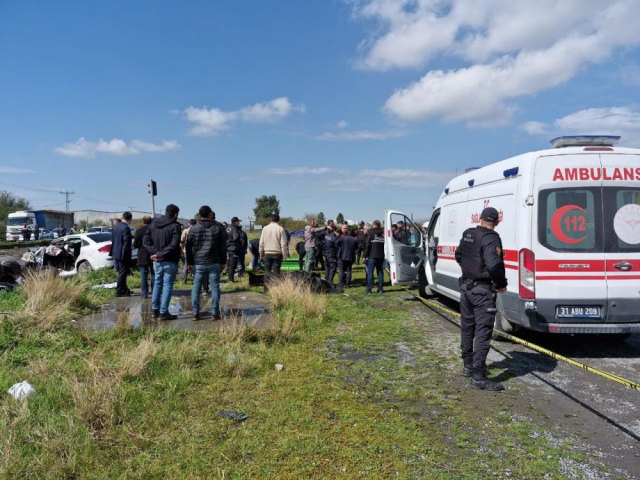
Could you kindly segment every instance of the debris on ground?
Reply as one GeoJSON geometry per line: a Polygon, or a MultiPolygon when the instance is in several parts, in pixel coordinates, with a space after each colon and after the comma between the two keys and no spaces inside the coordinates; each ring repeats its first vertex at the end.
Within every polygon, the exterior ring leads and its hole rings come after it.
{"type": "Polygon", "coordinates": [[[242,413],[223,410],[219,412],[219,415],[228,419],[233,420],[239,423],[244,421],[248,419],[249,415],[245,413],[242,413]]]}
{"type": "Polygon", "coordinates": [[[284,369],[284,365],[282,364],[275,364],[275,370],[278,372],[282,372],[284,369]]]}
{"type": "Polygon", "coordinates": [[[15,384],[8,389],[8,393],[14,397],[12,398],[18,399],[22,399],[31,396],[36,393],[35,388],[29,383],[26,380],[15,384]]]}
{"type": "Polygon", "coordinates": [[[113,289],[117,288],[117,282],[112,282],[114,283],[109,283],[97,285],[93,286],[92,289],[113,289]]]}

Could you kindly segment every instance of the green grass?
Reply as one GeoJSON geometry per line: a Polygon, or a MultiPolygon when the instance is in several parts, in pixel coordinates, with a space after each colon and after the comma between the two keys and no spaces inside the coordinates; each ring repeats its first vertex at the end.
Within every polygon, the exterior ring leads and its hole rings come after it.
{"type": "MultiPolygon", "coordinates": [[[[0,477],[5,478],[215,478],[226,479],[271,478],[475,479],[509,475],[513,478],[560,478],[559,459],[567,454],[533,433],[537,429],[509,412],[488,407],[483,415],[451,383],[458,374],[459,360],[425,348],[423,334],[412,314],[413,304],[405,301],[397,288],[382,296],[364,294],[362,268],[358,266],[354,288],[347,294],[327,297],[326,312],[322,318],[307,318],[298,310],[299,327],[291,336],[230,332],[198,334],[188,332],[119,329],[99,334],[86,334],[69,327],[46,333],[30,332],[10,317],[0,322],[0,391],[25,378],[34,385],[38,393],[24,404],[6,396],[0,400],[0,477]],[[220,409],[248,413],[251,417],[241,425],[220,417],[220,409]],[[412,354],[412,365],[399,365],[398,344],[404,345],[412,354]],[[273,370],[276,363],[285,364],[283,373],[273,370]],[[142,354],[144,346],[153,345],[153,353],[142,354]]],[[[85,281],[95,284],[113,280],[113,272],[92,272],[85,281]]],[[[0,297],[0,301],[19,310],[18,300],[0,297]]]]}

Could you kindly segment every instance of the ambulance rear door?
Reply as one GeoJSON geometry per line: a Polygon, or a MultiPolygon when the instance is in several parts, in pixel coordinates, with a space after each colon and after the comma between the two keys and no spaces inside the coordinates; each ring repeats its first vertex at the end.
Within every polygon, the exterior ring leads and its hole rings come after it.
{"type": "Polygon", "coordinates": [[[537,307],[537,318],[539,323],[598,323],[606,320],[607,288],[605,274],[601,166],[599,153],[542,156],[536,160],[534,178],[534,209],[532,225],[532,252],[522,248],[519,253],[521,263],[532,266],[535,257],[535,283],[523,279],[523,271],[520,272],[520,297],[535,299],[537,307]]]}
{"type": "Polygon", "coordinates": [[[603,168],[603,189],[604,247],[605,255],[608,299],[607,322],[617,323],[640,322],[640,238],[640,155],[626,154],[601,154],[601,161],[603,168]]]}
{"type": "Polygon", "coordinates": [[[423,236],[421,230],[415,225],[411,219],[401,212],[393,210],[385,210],[385,257],[389,264],[391,281],[391,285],[398,285],[409,284],[417,280],[420,268],[423,268],[423,264],[425,255],[423,245],[423,236]],[[392,231],[392,225],[397,224],[401,221],[404,225],[404,231],[396,235],[392,231]]]}

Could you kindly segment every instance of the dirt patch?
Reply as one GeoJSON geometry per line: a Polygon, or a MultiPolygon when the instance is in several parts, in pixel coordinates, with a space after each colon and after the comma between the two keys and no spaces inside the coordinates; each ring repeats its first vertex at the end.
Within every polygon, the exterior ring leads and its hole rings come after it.
{"type": "MultiPolygon", "coordinates": [[[[590,460],[585,462],[569,459],[563,459],[562,468],[567,478],[594,479],[623,477],[632,479],[640,478],[640,452],[639,443],[623,431],[629,427],[623,425],[612,416],[612,412],[619,411],[626,407],[635,411],[640,397],[636,397],[636,402],[620,397],[620,393],[626,394],[630,392],[573,367],[562,364],[553,359],[511,343],[494,342],[488,357],[488,367],[494,371],[503,370],[495,378],[505,382],[506,390],[501,393],[477,392],[470,393],[467,379],[454,372],[463,366],[458,364],[447,383],[453,390],[465,398],[480,415],[495,416],[498,412],[498,404],[513,418],[518,417],[544,429],[552,444],[562,445],[590,460]],[[600,395],[606,396],[614,405],[611,411],[605,412],[591,405],[600,395]],[[587,397],[571,386],[579,375],[585,376],[580,383],[582,391],[593,391],[587,397]]],[[[424,343],[427,348],[435,348],[455,358],[459,357],[459,329],[419,304],[411,309],[424,336],[424,343]]]]}

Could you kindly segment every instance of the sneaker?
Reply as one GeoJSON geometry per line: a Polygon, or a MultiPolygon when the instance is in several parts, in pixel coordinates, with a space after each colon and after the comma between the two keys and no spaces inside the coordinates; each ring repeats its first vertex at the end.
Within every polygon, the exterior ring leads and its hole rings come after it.
{"type": "Polygon", "coordinates": [[[153,318],[159,318],[160,314],[159,310],[153,310],[152,315],[153,318]]]}
{"type": "Polygon", "coordinates": [[[378,289],[377,292],[377,294],[382,294],[384,293],[383,290],[384,289],[378,289]]]}
{"type": "Polygon", "coordinates": [[[364,293],[368,294],[372,294],[372,291],[370,290],[366,290],[366,292],[364,293]]]}
{"type": "Polygon", "coordinates": [[[504,390],[504,386],[501,383],[490,380],[487,377],[486,371],[479,374],[479,373],[474,372],[471,379],[470,384],[471,388],[480,390],[495,391],[500,391],[504,390]]]}
{"type": "Polygon", "coordinates": [[[176,315],[174,315],[168,312],[164,313],[165,314],[160,315],[160,319],[166,321],[175,320],[179,317],[176,315]]]}
{"type": "Polygon", "coordinates": [[[462,374],[462,376],[469,378],[472,377],[473,372],[471,367],[464,366],[462,374]]]}
{"type": "Polygon", "coordinates": [[[209,295],[209,292],[208,291],[204,291],[202,294],[204,297],[205,295],[205,297],[209,295]]]}
{"type": "Polygon", "coordinates": [[[222,318],[220,314],[212,314],[212,320],[221,320],[221,318],[222,318]]]}

